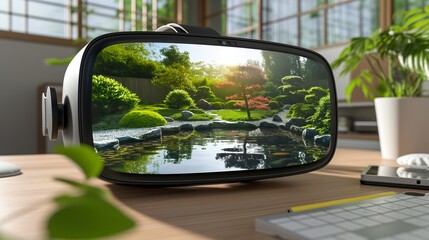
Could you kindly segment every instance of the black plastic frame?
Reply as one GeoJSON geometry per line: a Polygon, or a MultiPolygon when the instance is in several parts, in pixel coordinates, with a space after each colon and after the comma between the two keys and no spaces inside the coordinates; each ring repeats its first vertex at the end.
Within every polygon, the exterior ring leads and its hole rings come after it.
{"type": "Polygon", "coordinates": [[[113,44],[131,42],[160,42],[189,43],[220,46],[226,46],[224,41],[232,43],[228,46],[234,47],[251,48],[281,52],[299,55],[313,60],[323,64],[330,79],[329,83],[331,107],[331,143],[326,156],[317,161],[303,165],[287,167],[267,169],[224,172],[187,174],[170,174],[154,175],[130,174],[113,171],[109,168],[105,166],[101,174],[100,178],[113,183],[133,185],[162,186],[169,186],[235,182],[243,182],[263,179],[301,174],[319,169],[327,165],[332,158],[336,149],[337,137],[337,100],[333,73],[326,59],[319,54],[313,51],[295,46],[271,42],[230,37],[208,36],[162,32],[118,32],[100,36],[90,42],[87,46],[83,54],[81,62],[79,80],[79,100],[78,104],[79,114],[79,121],[80,143],[87,144],[93,146],[92,129],[92,111],[91,107],[92,81],[92,70],[95,59],[98,53],[104,48],[113,44]]]}

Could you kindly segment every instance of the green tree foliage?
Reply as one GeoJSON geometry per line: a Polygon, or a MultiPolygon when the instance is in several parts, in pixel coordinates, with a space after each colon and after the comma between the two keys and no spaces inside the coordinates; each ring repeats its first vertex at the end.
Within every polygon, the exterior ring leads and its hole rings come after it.
{"type": "Polygon", "coordinates": [[[172,66],[166,67],[161,70],[152,80],[152,82],[154,85],[162,87],[171,91],[175,89],[181,90],[185,90],[191,93],[195,92],[195,88],[193,84],[191,75],[189,69],[182,65],[178,64],[173,64],[172,66]]]}
{"type": "Polygon", "coordinates": [[[141,110],[136,110],[129,112],[120,120],[119,125],[123,127],[132,128],[152,127],[165,125],[167,122],[163,116],[162,116],[158,113],[153,111],[141,110]]]}
{"type": "Polygon", "coordinates": [[[264,70],[269,80],[269,82],[273,82],[276,86],[281,86],[281,79],[285,76],[297,75],[302,76],[301,71],[301,64],[299,56],[292,55],[278,52],[266,51],[262,51],[262,56],[264,60],[264,70]]]}
{"type": "Polygon", "coordinates": [[[190,58],[189,56],[189,52],[185,51],[186,52],[180,52],[178,47],[174,45],[171,45],[171,46],[161,49],[160,52],[164,57],[160,62],[166,66],[180,65],[185,67],[189,69],[191,66],[190,58]]]}
{"type": "Polygon", "coordinates": [[[295,117],[307,119],[308,118],[315,114],[316,111],[315,108],[314,104],[304,103],[296,103],[291,106],[287,114],[287,117],[290,118],[295,117]]]}
{"type": "Polygon", "coordinates": [[[318,105],[317,105],[315,114],[310,117],[309,121],[312,123],[312,127],[316,128],[321,134],[326,134],[330,133],[331,115],[330,106],[331,108],[330,101],[330,97],[329,95],[325,95],[325,96],[321,98],[318,105]]]}
{"type": "Polygon", "coordinates": [[[126,43],[122,44],[116,44],[105,48],[98,54],[94,64],[93,73],[95,75],[114,76],[127,77],[146,78],[150,79],[154,77],[155,72],[159,68],[160,64],[147,58],[149,51],[146,50],[143,44],[137,43],[126,43]]]}
{"type": "Polygon", "coordinates": [[[318,103],[321,98],[325,96],[329,93],[327,89],[324,89],[320,87],[313,87],[309,89],[305,97],[305,101],[311,103],[318,103]]]}
{"type": "Polygon", "coordinates": [[[174,90],[170,92],[169,92],[164,102],[166,103],[169,108],[176,109],[182,109],[195,105],[195,103],[187,92],[183,90],[174,90]]]}
{"type": "Polygon", "coordinates": [[[322,64],[313,60],[309,59],[306,59],[303,63],[302,75],[304,80],[303,83],[305,88],[307,89],[312,87],[317,86],[324,88],[328,88],[330,86],[328,85],[329,81],[328,74],[326,70],[322,64]]]}
{"type": "Polygon", "coordinates": [[[281,80],[283,84],[283,85],[278,88],[280,90],[284,93],[286,94],[290,94],[298,90],[304,89],[304,82],[302,77],[293,75],[289,75],[291,76],[284,76],[281,80]]]}
{"type": "Polygon", "coordinates": [[[206,86],[201,86],[197,88],[197,93],[196,91],[195,97],[194,99],[198,101],[200,99],[204,99],[208,101],[211,101],[217,98],[213,92],[210,87],[206,86]]]}
{"type": "Polygon", "coordinates": [[[274,83],[270,81],[265,84],[264,84],[263,88],[263,92],[266,97],[273,98],[281,94],[281,92],[278,88],[278,85],[274,84],[274,83]]]}
{"type": "Polygon", "coordinates": [[[95,121],[107,115],[112,114],[123,112],[133,108],[141,101],[136,94],[132,92],[114,79],[105,77],[101,75],[95,76],[95,74],[92,78],[92,102],[93,116],[95,121]]]}
{"type": "Polygon", "coordinates": [[[217,87],[224,87],[234,89],[240,93],[230,97],[228,99],[237,100],[244,100],[244,104],[247,114],[249,120],[251,120],[251,115],[249,105],[249,99],[252,93],[262,89],[262,85],[266,83],[267,79],[264,72],[260,67],[251,65],[238,65],[240,66],[231,67],[229,72],[225,76],[225,80],[217,85],[217,87]]]}
{"type": "Polygon", "coordinates": [[[315,128],[322,134],[326,134],[330,133],[331,116],[331,112],[330,97],[328,89],[324,89],[320,87],[313,87],[308,90],[298,90],[299,94],[303,94],[303,101],[293,104],[290,108],[287,114],[288,118],[294,117],[306,119],[307,124],[306,127],[309,128],[315,128]]]}
{"type": "Polygon", "coordinates": [[[270,101],[268,105],[270,109],[276,110],[274,109],[280,109],[282,107],[280,103],[276,101],[270,101]]]}

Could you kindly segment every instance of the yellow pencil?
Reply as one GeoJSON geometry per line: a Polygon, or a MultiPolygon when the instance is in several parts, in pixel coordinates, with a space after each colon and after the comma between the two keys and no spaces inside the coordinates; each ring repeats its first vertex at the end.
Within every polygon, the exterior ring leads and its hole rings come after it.
{"type": "Polygon", "coordinates": [[[287,211],[291,213],[305,211],[315,209],[333,206],[343,204],[355,202],[360,201],[377,198],[394,195],[398,193],[391,191],[390,192],[386,192],[374,194],[367,195],[356,197],[341,199],[323,202],[310,204],[303,205],[292,207],[287,211]]]}

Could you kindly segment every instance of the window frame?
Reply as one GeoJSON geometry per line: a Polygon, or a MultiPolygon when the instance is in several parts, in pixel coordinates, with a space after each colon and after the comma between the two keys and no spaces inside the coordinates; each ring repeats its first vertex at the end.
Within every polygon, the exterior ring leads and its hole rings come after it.
{"type": "MultiPolygon", "coordinates": [[[[57,3],[44,0],[21,0],[24,5],[23,13],[14,12],[12,8],[12,0],[8,0],[8,7],[6,11],[0,9],[0,13],[4,15],[8,18],[8,27],[4,30],[0,30],[0,39],[8,39],[67,46],[81,46],[90,40],[88,33],[90,29],[99,30],[106,32],[120,31],[124,31],[128,22],[130,26],[130,31],[136,31],[140,30],[145,31],[151,28],[154,29],[158,27],[158,21],[164,21],[182,23],[182,18],[183,0],[175,0],[173,13],[174,19],[158,15],[158,0],[119,0],[117,9],[107,4],[92,3],[87,0],[67,0],[62,3],[57,3]],[[88,7],[96,7],[100,9],[106,10],[117,11],[118,27],[115,29],[109,29],[102,27],[92,26],[88,25],[88,14],[84,11],[77,11],[74,9],[84,9],[88,7]],[[29,32],[29,22],[33,19],[62,24],[66,28],[64,37],[58,37],[34,34],[29,32]],[[63,7],[67,15],[61,20],[57,20],[52,18],[30,15],[28,7],[29,3],[37,3],[52,6],[63,7]],[[24,18],[24,24],[23,31],[13,31],[13,17],[18,16],[24,18]],[[126,1],[130,3],[130,11],[125,10],[126,6],[126,1]],[[141,9],[137,9],[137,5],[141,5],[141,9]],[[73,11],[77,13],[73,19],[73,11]],[[156,14],[147,14],[149,11],[156,14]],[[147,5],[153,7],[149,10],[147,5]]],[[[102,13],[93,12],[94,16],[109,17],[113,17],[102,13]]]]}

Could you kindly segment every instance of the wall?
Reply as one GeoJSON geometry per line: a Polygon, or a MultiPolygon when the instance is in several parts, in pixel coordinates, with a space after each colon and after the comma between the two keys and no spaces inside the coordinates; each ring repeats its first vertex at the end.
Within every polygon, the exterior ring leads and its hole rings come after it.
{"type": "Polygon", "coordinates": [[[0,47],[1,51],[0,58],[0,155],[9,154],[28,154],[37,153],[38,149],[38,138],[41,134],[41,127],[38,123],[38,107],[41,102],[41,97],[38,93],[38,87],[45,83],[57,83],[62,84],[64,74],[66,66],[47,66],[43,61],[48,57],[63,58],[68,57],[74,54],[75,50],[71,47],[59,46],[6,39],[0,39],[0,47]]]}
{"type": "MultiPolygon", "coordinates": [[[[345,95],[344,90],[348,83],[350,79],[350,74],[340,77],[340,74],[341,68],[333,71],[334,74],[337,93],[338,100],[345,100],[345,95]]],[[[340,45],[334,46],[318,49],[316,51],[326,58],[328,61],[330,63],[337,59],[341,52],[347,45],[348,44],[343,44],[345,45],[340,45]]]]}

